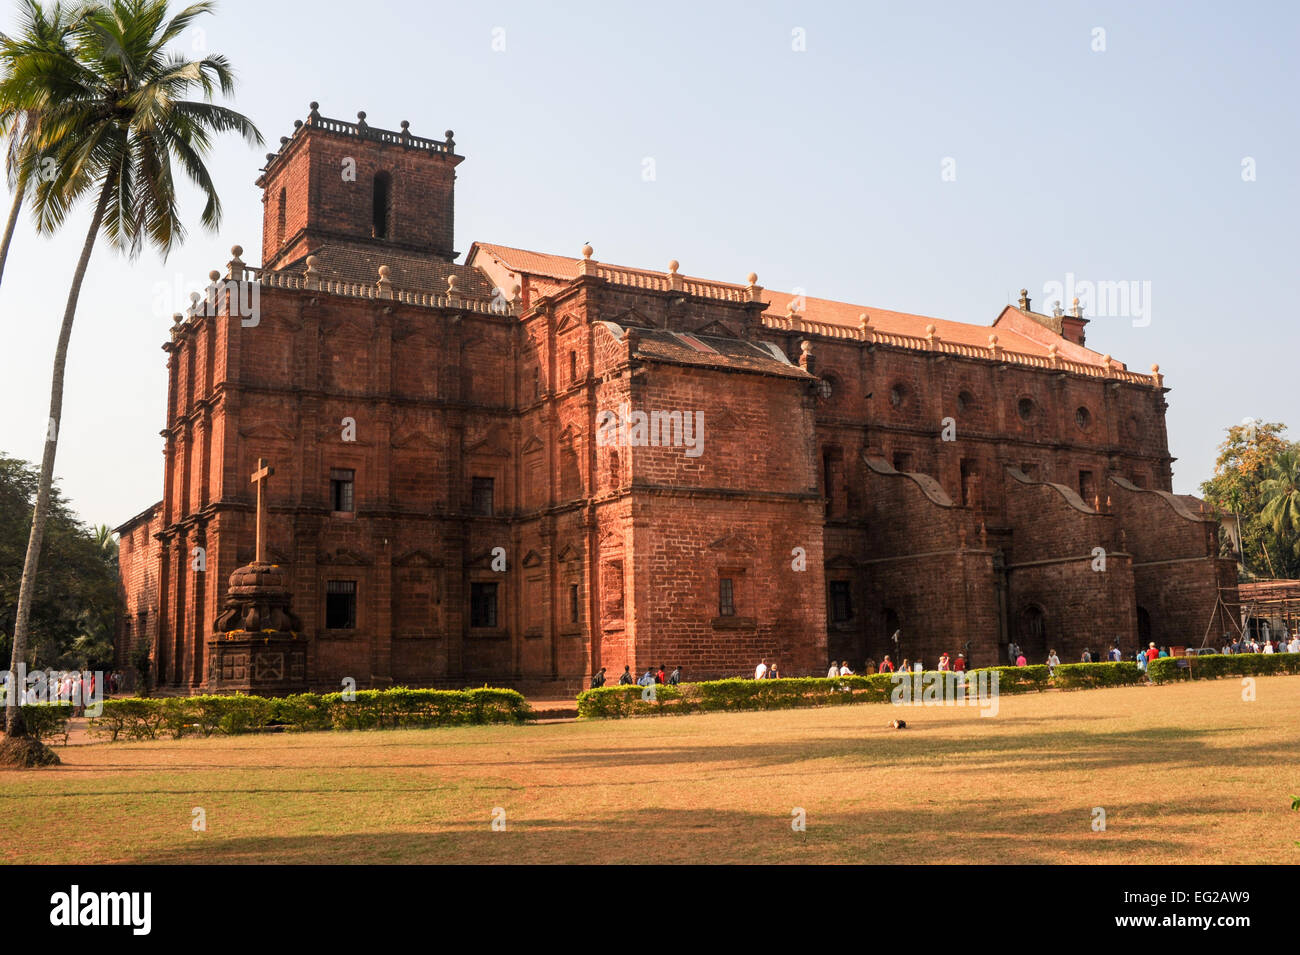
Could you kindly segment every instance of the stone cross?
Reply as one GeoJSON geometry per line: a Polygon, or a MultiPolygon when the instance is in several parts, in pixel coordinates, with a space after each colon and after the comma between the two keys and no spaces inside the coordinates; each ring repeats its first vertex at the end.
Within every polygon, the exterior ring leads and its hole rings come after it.
{"type": "Polygon", "coordinates": [[[266,528],[265,511],[267,499],[264,490],[267,479],[275,473],[264,458],[259,458],[257,470],[251,475],[250,482],[257,484],[256,535],[255,563],[265,562],[265,532],[266,528]]]}

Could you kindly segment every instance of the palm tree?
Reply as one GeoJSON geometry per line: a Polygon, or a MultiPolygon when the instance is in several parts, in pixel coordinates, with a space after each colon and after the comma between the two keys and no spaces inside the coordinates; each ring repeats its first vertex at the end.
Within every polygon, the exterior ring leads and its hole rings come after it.
{"type": "MultiPolygon", "coordinates": [[[[0,281],[2,279],[9,249],[22,204],[34,176],[48,168],[32,145],[39,137],[41,110],[36,108],[23,109],[6,102],[0,104],[0,136],[5,139],[5,170],[9,185],[13,191],[13,200],[0,245],[0,281]]],[[[23,0],[19,31],[12,36],[0,32],[0,67],[7,73],[25,57],[38,57],[44,54],[56,56],[68,54],[68,40],[91,8],[83,4],[69,10],[57,0],[47,12],[37,0],[23,0]]]]}
{"type": "MultiPolygon", "coordinates": [[[[78,24],[72,52],[20,57],[0,84],[0,102],[15,109],[43,110],[34,150],[54,158],[54,175],[35,180],[33,206],[38,231],[53,231],[60,226],[83,197],[94,196],[93,216],[73,276],[56,347],[48,422],[37,495],[17,605],[12,659],[14,669],[26,656],[32,600],[49,503],[62,407],[66,355],[80,290],[94,245],[102,229],[111,246],[134,257],[147,241],[165,256],[185,236],[176,205],[173,159],[207,198],[199,221],[213,231],[220,222],[220,203],[204,159],[215,134],[234,131],[251,144],[261,144],[262,137],[248,117],[211,101],[214,93],[231,94],[235,84],[229,60],[217,54],[193,61],[166,50],[197,18],[213,11],[212,2],[194,3],[168,19],[166,0],[113,0],[90,10],[78,24]],[[181,98],[198,90],[203,101],[181,98]]],[[[26,735],[19,706],[6,708],[6,732],[9,739],[26,735]]]]}
{"type": "Polygon", "coordinates": [[[1277,454],[1271,468],[1260,485],[1260,494],[1263,505],[1260,517],[1270,525],[1279,537],[1290,537],[1294,543],[1300,539],[1300,448],[1294,445],[1277,454]]]}

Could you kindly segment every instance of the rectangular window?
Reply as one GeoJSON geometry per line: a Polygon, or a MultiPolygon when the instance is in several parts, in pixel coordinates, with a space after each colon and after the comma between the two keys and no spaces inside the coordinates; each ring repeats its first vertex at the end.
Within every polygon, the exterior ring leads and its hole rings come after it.
{"type": "Polygon", "coordinates": [[[356,628],[356,581],[331,580],[327,581],[326,592],[325,626],[330,630],[348,630],[356,628]]]}
{"type": "Polygon", "coordinates": [[[354,479],[355,471],[350,469],[331,469],[330,476],[331,510],[338,513],[352,513],[354,509],[354,479]]]}
{"type": "Polygon", "coordinates": [[[853,616],[851,585],[849,581],[831,581],[830,586],[831,622],[842,623],[851,620],[853,616]]]}
{"type": "Polygon", "coordinates": [[[579,620],[580,603],[579,596],[579,586],[576,584],[571,584],[569,590],[570,616],[570,622],[577,623],[579,620]]]}
{"type": "Polygon", "coordinates": [[[498,583],[489,583],[471,582],[471,627],[480,628],[497,628],[497,601],[498,583]]]}
{"type": "Polygon", "coordinates": [[[488,477],[472,477],[472,510],[475,515],[484,516],[492,516],[494,512],[494,478],[488,477]]]}
{"type": "Polygon", "coordinates": [[[736,612],[734,597],[733,578],[719,578],[719,616],[734,616],[736,612]]]}

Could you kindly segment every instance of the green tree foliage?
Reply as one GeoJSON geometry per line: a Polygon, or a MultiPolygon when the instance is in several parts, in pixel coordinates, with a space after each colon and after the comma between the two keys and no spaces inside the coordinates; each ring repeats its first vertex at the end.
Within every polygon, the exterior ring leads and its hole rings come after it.
{"type": "Polygon", "coordinates": [[[1300,490],[1298,470],[1300,454],[1300,444],[1286,439],[1286,424],[1278,422],[1250,422],[1228,428],[1226,438],[1220,446],[1213,477],[1201,485],[1202,496],[1222,513],[1239,515],[1242,531],[1243,573],[1246,578],[1300,578],[1300,490]]]}
{"type": "MultiPolygon", "coordinates": [[[[38,580],[31,622],[32,639],[26,663],[38,667],[110,669],[113,661],[113,636],[119,607],[118,548],[108,527],[91,528],[78,521],[55,487],[51,495],[51,509],[45,544],[45,570],[38,580]]],[[[0,453],[0,650],[7,661],[11,646],[20,582],[39,476],[38,470],[26,462],[0,453]]]]}

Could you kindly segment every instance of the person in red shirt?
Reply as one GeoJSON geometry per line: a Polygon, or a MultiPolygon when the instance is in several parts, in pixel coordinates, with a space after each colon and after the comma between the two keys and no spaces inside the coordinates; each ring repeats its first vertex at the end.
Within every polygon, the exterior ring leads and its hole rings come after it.
{"type": "Polygon", "coordinates": [[[1154,643],[1150,643],[1149,648],[1146,652],[1148,662],[1155,660],[1159,656],[1159,652],[1154,643]]]}
{"type": "Polygon", "coordinates": [[[964,672],[966,665],[966,661],[963,654],[959,653],[953,663],[953,670],[957,672],[964,672]]]}
{"type": "Polygon", "coordinates": [[[879,666],[878,673],[890,673],[894,672],[894,667],[888,655],[885,655],[879,666]]]}
{"type": "Polygon", "coordinates": [[[655,682],[659,684],[665,684],[667,680],[667,677],[664,665],[661,665],[655,676],[655,682]]]}

